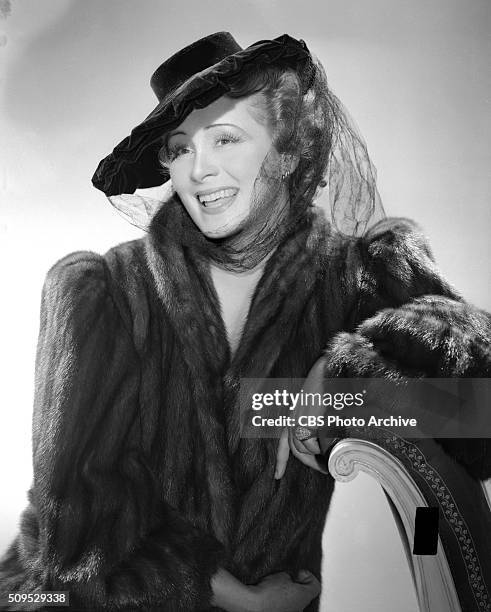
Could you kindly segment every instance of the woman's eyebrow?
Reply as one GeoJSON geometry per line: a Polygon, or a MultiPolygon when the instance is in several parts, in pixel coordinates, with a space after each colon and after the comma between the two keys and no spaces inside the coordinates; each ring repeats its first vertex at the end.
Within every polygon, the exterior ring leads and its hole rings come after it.
{"type": "MultiPolygon", "coordinates": [[[[214,123],[209,125],[204,128],[206,130],[216,127],[225,126],[234,127],[243,131],[238,125],[231,123],[214,123]]],[[[178,131],[174,131],[169,133],[168,137],[169,139],[173,137],[178,135],[182,135],[186,136],[187,134],[185,131],[179,130],[178,131]]]]}
{"type": "Polygon", "coordinates": [[[238,125],[231,123],[213,123],[206,127],[205,130],[215,127],[225,126],[238,128],[239,129],[243,129],[238,126],[238,125]]]}

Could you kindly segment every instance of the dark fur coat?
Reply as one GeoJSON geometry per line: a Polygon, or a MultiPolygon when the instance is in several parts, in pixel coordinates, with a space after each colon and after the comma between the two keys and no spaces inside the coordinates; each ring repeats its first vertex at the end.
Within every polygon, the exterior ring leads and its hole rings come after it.
{"type": "MultiPolygon", "coordinates": [[[[122,244],[102,256],[88,252],[72,253],[50,270],[43,290],[33,429],[34,479],[19,535],[0,564],[1,591],[69,590],[73,609],[194,611],[210,608],[210,578],[221,565],[248,584],[274,572],[307,569],[320,576],[322,531],[333,488],[332,479],[290,458],[283,480],[273,479],[277,440],[239,438],[237,391],[240,377],[304,378],[326,347],[332,373],[355,375],[395,368],[434,375],[489,375],[489,316],[465,303],[437,272],[429,248],[416,225],[404,219],[383,220],[362,239],[349,241],[331,232],[322,215],[312,210],[295,235],[286,240],[269,260],[254,295],[240,345],[232,359],[208,265],[181,241],[179,222],[165,209],[161,210],[145,238],[122,244]]],[[[489,476],[490,462],[484,446],[477,444],[460,457],[476,476],[489,476]]]]}

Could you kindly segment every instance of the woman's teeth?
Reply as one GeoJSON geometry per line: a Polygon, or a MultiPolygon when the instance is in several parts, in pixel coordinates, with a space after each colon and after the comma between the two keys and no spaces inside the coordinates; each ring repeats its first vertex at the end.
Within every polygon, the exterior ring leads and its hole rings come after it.
{"type": "Polygon", "coordinates": [[[226,197],[230,197],[235,196],[238,190],[234,189],[227,189],[223,190],[217,191],[210,194],[202,195],[198,195],[199,201],[206,207],[210,207],[215,203],[220,204],[220,200],[226,197]]]}

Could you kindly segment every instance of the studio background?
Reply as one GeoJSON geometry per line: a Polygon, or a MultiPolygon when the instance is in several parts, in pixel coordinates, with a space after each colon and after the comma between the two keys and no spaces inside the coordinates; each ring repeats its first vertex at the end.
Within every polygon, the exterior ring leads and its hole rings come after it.
{"type": "MultiPolygon", "coordinates": [[[[486,0],[211,0],[207,5],[200,0],[0,0],[0,60],[1,64],[0,267],[2,294],[0,302],[0,358],[1,392],[0,429],[0,553],[14,537],[31,477],[30,434],[35,350],[39,320],[40,293],[45,273],[56,260],[75,249],[103,252],[119,242],[139,237],[142,233],[126,223],[89,181],[98,163],[157,103],[148,84],[151,73],[165,58],[188,43],[213,31],[230,30],[242,46],[285,33],[304,40],[326,67],[329,82],[357,122],[378,170],[380,192],[388,215],[413,217],[424,228],[443,273],[471,303],[491,310],[489,248],[491,177],[491,79],[488,65],[491,54],[491,4],[486,0]]],[[[417,606],[402,548],[382,491],[367,477],[360,476],[348,485],[337,485],[325,532],[325,561],[322,612],[415,612],[417,606]]]]}

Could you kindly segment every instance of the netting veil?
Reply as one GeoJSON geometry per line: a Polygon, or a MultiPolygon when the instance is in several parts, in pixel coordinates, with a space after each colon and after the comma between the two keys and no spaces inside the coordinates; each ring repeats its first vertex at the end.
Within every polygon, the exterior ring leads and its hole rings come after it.
{"type": "MultiPolygon", "coordinates": [[[[168,180],[158,187],[137,190],[132,194],[109,195],[110,203],[132,224],[147,231],[154,215],[164,206],[180,215],[180,225],[185,240],[200,250],[222,267],[239,271],[253,268],[269,254],[282,239],[300,226],[309,207],[315,206],[323,209],[327,218],[337,231],[349,237],[360,237],[373,223],[383,217],[384,213],[376,185],[376,172],[368,154],[366,145],[342,104],[328,86],[324,69],[318,60],[314,60],[309,86],[305,92],[293,70],[276,70],[274,79],[269,78],[269,96],[276,97],[277,114],[274,127],[273,149],[266,155],[255,182],[252,196],[251,213],[233,236],[218,240],[209,239],[202,234],[188,215],[168,180]],[[271,82],[276,84],[276,91],[271,92],[271,82]]],[[[251,74],[238,77],[229,83],[228,97],[241,97],[242,85],[241,80],[250,82],[251,74]]],[[[169,170],[165,154],[166,134],[162,134],[161,163],[169,170]]]]}

